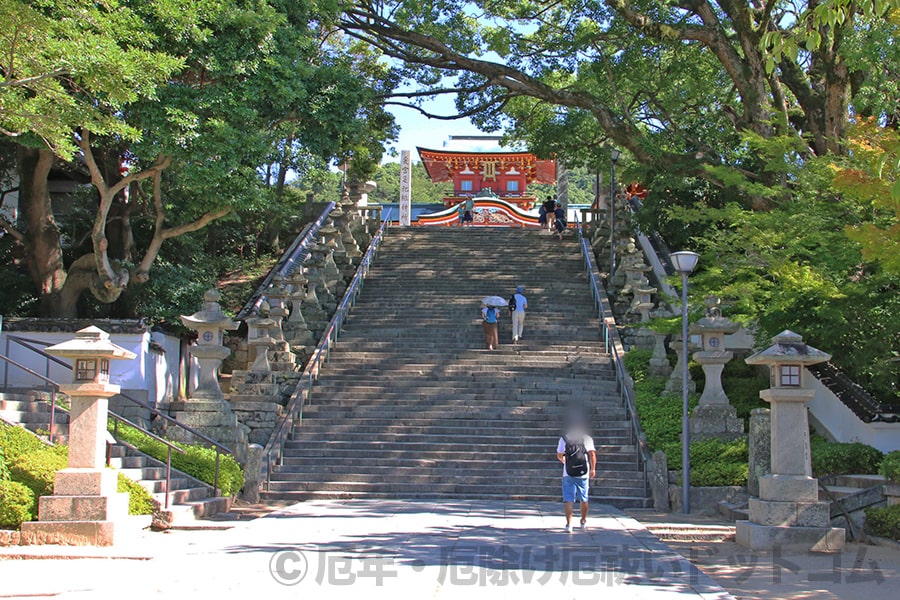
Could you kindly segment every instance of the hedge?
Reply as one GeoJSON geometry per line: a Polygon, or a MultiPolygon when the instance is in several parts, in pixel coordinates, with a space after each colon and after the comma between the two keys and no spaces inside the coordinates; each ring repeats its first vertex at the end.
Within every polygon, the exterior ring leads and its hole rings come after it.
{"type": "MultiPolygon", "coordinates": [[[[52,495],[56,471],[67,466],[68,447],[63,445],[50,446],[44,443],[31,433],[23,428],[0,424],[0,453],[3,457],[3,463],[8,470],[9,483],[15,483],[14,492],[6,495],[0,495],[0,512],[4,519],[0,527],[18,527],[22,521],[32,519],[37,515],[35,499],[43,495],[52,495]],[[29,504],[23,499],[20,486],[28,490],[29,504]]],[[[156,509],[152,496],[139,484],[118,473],[118,492],[129,492],[129,514],[150,514],[156,509]]]]}
{"type": "Polygon", "coordinates": [[[885,454],[875,448],[858,442],[848,443],[832,443],[817,435],[811,435],[812,472],[816,477],[823,477],[829,475],[858,474],[877,474],[885,454]]]}
{"type": "Polygon", "coordinates": [[[866,526],[873,535],[889,538],[900,541],[900,505],[894,505],[892,506],[877,508],[870,508],[865,510],[866,520],[865,519],[866,526]]]}
{"type": "Polygon", "coordinates": [[[887,454],[883,460],[879,472],[882,475],[890,482],[895,483],[900,483],[900,451],[894,451],[887,454]]]}
{"type": "Polygon", "coordinates": [[[0,481],[0,528],[15,529],[23,522],[32,520],[36,514],[35,505],[35,496],[31,489],[24,484],[14,481],[0,481]]]}
{"type": "MultiPolygon", "coordinates": [[[[185,455],[172,451],[172,466],[177,469],[210,485],[214,484],[216,452],[212,449],[192,444],[175,443],[185,451],[185,455]]],[[[116,435],[121,440],[164,463],[167,457],[167,446],[137,430],[124,424],[119,424],[116,435]]],[[[244,483],[244,477],[240,466],[232,455],[220,455],[219,484],[219,492],[224,496],[232,496],[240,491],[244,483]]]]}

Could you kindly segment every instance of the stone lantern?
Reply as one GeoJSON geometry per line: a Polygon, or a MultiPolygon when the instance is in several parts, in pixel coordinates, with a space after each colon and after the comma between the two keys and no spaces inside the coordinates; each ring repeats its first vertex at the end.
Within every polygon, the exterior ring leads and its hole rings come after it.
{"type": "Polygon", "coordinates": [[[275,321],[269,317],[270,305],[264,300],[260,305],[257,316],[246,319],[248,327],[248,345],[256,348],[256,354],[254,362],[248,371],[255,372],[267,372],[271,371],[271,366],[268,360],[268,350],[275,346],[276,340],[271,337],[270,332],[276,325],[275,321]]]}
{"type": "Polygon", "coordinates": [[[304,347],[314,343],[314,339],[301,310],[303,303],[306,298],[306,279],[302,271],[302,266],[296,269],[289,277],[289,281],[291,289],[290,297],[292,302],[292,309],[286,325],[287,337],[293,347],[299,346],[304,347]]]}
{"type": "Polygon", "coordinates": [[[691,430],[693,439],[716,437],[723,439],[734,439],[743,435],[743,421],[737,417],[736,410],[730,404],[722,385],[721,377],[725,364],[733,358],[733,353],[725,349],[725,335],[736,332],[741,326],[721,314],[718,297],[711,297],[706,299],[707,315],[690,326],[690,333],[701,335],[701,349],[693,354],[694,360],[702,366],[705,377],[705,384],[698,406],[694,409],[691,419],[691,430]]]}
{"type": "MultiPolygon", "coordinates": [[[[676,364],[671,372],[665,387],[665,392],[674,394],[682,392],[683,362],[686,359],[683,352],[683,347],[681,334],[673,336],[673,340],[669,344],[669,348],[676,353],[676,364]]],[[[688,376],[688,390],[693,394],[696,390],[696,383],[688,376]]],[[[688,343],[688,352],[698,349],[689,338],[688,343]]]]}
{"type": "Polygon", "coordinates": [[[223,360],[229,356],[231,351],[223,344],[224,331],[237,329],[237,324],[222,312],[218,301],[221,295],[214,289],[210,289],[204,295],[204,300],[201,310],[189,316],[181,316],[182,324],[198,334],[197,344],[189,347],[190,354],[198,359],[199,367],[198,387],[192,392],[192,397],[206,399],[225,400],[218,381],[218,370],[223,360]]]}
{"type": "Polygon", "coordinates": [[[341,233],[341,238],[349,260],[351,264],[356,265],[362,254],[357,242],[353,236],[352,231],[355,215],[358,215],[356,208],[347,198],[345,203],[343,197],[340,205],[341,213],[340,218],[337,218],[336,224],[341,233]]]}
{"type": "Polygon", "coordinates": [[[60,385],[60,390],[71,399],[68,466],[55,474],[53,495],[39,498],[39,521],[23,523],[21,527],[23,543],[108,546],[114,543],[115,521],[125,519],[128,513],[128,494],[117,492],[117,471],[105,467],[108,409],[108,399],[120,392],[120,386],[109,382],[110,360],[132,360],[135,354],[111,342],[107,333],[93,326],[77,331],[75,339],[46,348],[48,354],[72,360],[73,383],[60,385]]]}
{"type": "Polygon", "coordinates": [[[270,308],[269,316],[275,322],[275,326],[271,330],[271,337],[277,342],[283,342],[285,338],[283,334],[283,324],[285,319],[289,314],[286,304],[288,294],[283,284],[283,278],[280,276],[275,276],[272,283],[266,292],[266,298],[270,308]]]}
{"type": "Polygon", "coordinates": [[[806,385],[809,375],[805,367],[830,360],[830,355],[804,344],[801,336],[791,331],[784,331],[773,338],[773,345],[745,359],[748,364],[767,365],[770,370],[771,388],[760,391],[760,397],[771,405],[771,474],[759,477],[759,497],[749,499],[749,521],[737,522],[736,542],[753,550],[777,547],[803,551],[838,551],[844,546],[845,529],[830,527],[829,503],[819,501],[817,480],[812,477],[807,402],[814,396],[814,390],[806,385]]]}

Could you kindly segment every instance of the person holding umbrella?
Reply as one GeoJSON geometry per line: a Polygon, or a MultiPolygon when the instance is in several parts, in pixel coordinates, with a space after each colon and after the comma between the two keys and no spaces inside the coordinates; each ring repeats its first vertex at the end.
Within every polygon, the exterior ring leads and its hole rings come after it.
{"type": "Polygon", "coordinates": [[[489,350],[493,350],[499,346],[498,329],[498,324],[500,312],[499,308],[507,305],[507,301],[501,297],[497,296],[491,296],[483,299],[482,304],[482,323],[485,336],[485,341],[489,350]]]}

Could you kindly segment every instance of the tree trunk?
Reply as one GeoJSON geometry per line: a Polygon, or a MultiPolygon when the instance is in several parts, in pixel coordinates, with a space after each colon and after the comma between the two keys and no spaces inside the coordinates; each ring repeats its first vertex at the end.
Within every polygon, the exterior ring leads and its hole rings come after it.
{"type": "Polygon", "coordinates": [[[55,159],[53,154],[49,151],[18,146],[18,157],[20,184],[20,203],[26,227],[24,238],[25,253],[29,272],[41,299],[39,308],[41,316],[68,316],[60,314],[60,300],[59,293],[66,282],[66,274],[59,230],[53,213],[48,184],[48,178],[55,159]]]}

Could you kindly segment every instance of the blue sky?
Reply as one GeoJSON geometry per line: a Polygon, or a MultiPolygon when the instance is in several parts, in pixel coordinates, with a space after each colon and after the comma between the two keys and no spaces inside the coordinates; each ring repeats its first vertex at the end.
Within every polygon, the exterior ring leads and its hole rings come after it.
{"type": "MultiPolygon", "coordinates": [[[[382,162],[398,162],[400,150],[408,150],[412,152],[414,162],[419,160],[414,148],[418,147],[441,149],[448,140],[450,135],[486,135],[467,118],[455,120],[446,120],[430,119],[413,109],[397,106],[387,106],[388,111],[393,114],[400,129],[398,141],[392,145],[397,151],[397,156],[384,155],[382,162]]],[[[454,97],[449,94],[425,101],[422,106],[426,110],[434,114],[451,115],[456,113],[454,97]]],[[[467,149],[472,150],[497,148],[493,144],[487,147],[483,143],[454,144],[453,149],[460,150],[467,149]]]]}

